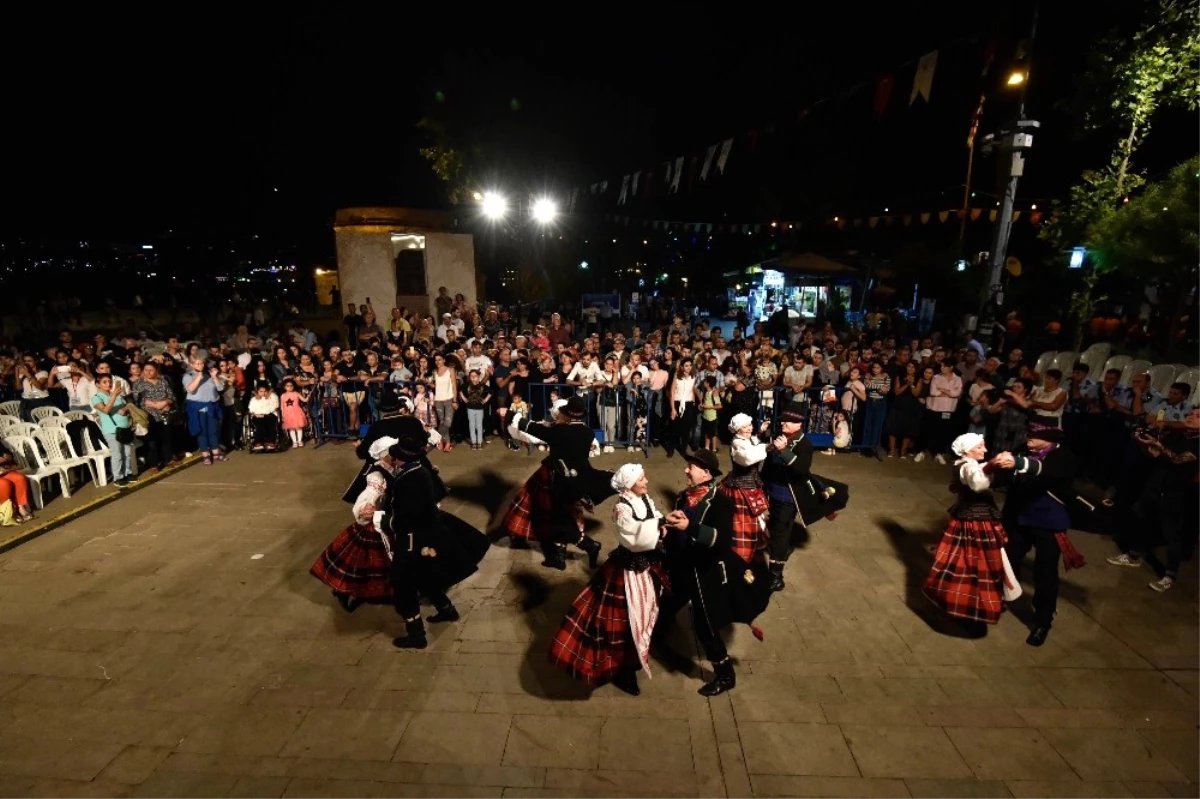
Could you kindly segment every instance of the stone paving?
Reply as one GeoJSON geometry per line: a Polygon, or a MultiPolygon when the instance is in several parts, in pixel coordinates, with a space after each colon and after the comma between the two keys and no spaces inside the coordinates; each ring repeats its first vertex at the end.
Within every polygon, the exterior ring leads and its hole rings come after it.
{"type": "MultiPolygon", "coordinates": [[[[1197,796],[1198,613],[1194,563],[1185,570],[1180,588],[1162,596],[1147,589],[1151,571],[1108,567],[1111,544],[1098,536],[1075,535],[1091,565],[1065,579],[1058,620],[1046,647],[1029,648],[1021,620],[1008,615],[981,641],[952,638],[938,632],[919,593],[950,497],[946,466],[817,456],[819,469],[852,485],[852,506],[834,523],[822,522],[788,566],[788,588],[764,615],[765,643],[738,629],[729,644],[739,662],[737,690],[710,701],[699,697],[699,660],[657,664],[639,699],[607,686],[590,692],[546,664],[547,639],[588,574],[578,559],[563,574],[539,568],[537,553],[495,545],[476,575],[453,592],[464,620],[434,629],[429,651],[397,652],[389,643],[403,626],[387,609],[367,607],[347,616],[306,569],[349,516],[339,497],[357,465],[350,447],[332,445],[271,456],[246,456],[170,476],[0,556],[0,795],[114,796],[1197,796]]],[[[477,455],[465,449],[436,457],[454,491],[444,507],[481,527],[497,520],[511,491],[535,468],[536,459],[492,446],[477,455]]],[[[682,462],[658,452],[648,461],[653,491],[663,501],[683,486],[682,462]]],[[[607,547],[614,543],[605,506],[596,526],[607,547]]],[[[685,656],[693,651],[686,629],[673,642],[685,656]]],[[[620,454],[602,457],[611,468],[624,460],[620,454]]]]}

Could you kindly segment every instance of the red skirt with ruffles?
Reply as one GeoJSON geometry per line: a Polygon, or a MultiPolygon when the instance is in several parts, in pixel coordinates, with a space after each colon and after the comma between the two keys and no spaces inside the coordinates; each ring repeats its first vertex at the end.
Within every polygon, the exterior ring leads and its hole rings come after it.
{"type": "Polygon", "coordinates": [[[393,592],[389,579],[392,569],[392,563],[380,534],[373,525],[362,525],[354,523],[339,533],[311,567],[310,573],[334,591],[347,594],[364,601],[392,600],[393,592]]]}
{"type": "Polygon", "coordinates": [[[1005,577],[1002,554],[1007,537],[1001,522],[993,520],[968,520],[951,518],[935,553],[935,561],[922,591],[932,602],[948,614],[958,618],[993,624],[997,623],[1003,609],[1003,590],[1005,577]]]}

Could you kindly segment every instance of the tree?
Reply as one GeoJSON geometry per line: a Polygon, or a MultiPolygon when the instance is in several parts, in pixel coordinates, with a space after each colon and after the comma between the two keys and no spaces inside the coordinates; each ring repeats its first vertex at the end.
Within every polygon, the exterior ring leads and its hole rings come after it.
{"type": "Polygon", "coordinates": [[[456,141],[451,136],[445,123],[431,116],[425,116],[416,125],[427,136],[427,144],[418,148],[419,154],[428,161],[432,170],[446,185],[447,195],[450,202],[455,205],[465,200],[474,187],[472,164],[479,159],[477,149],[456,141]]]}
{"type": "MultiPolygon", "coordinates": [[[[1195,110],[1200,93],[1197,77],[1200,67],[1200,41],[1196,26],[1200,0],[1159,0],[1154,14],[1130,40],[1114,35],[1093,50],[1093,61],[1087,74],[1092,82],[1085,93],[1093,107],[1084,114],[1085,123],[1092,129],[1112,126],[1115,140],[1109,162],[1099,169],[1084,171],[1065,204],[1056,204],[1050,225],[1042,233],[1060,252],[1079,245],[1090,246],[1091,232],[1105,229],[1109,217],[1120,209],[1125,198],[1144,184],[1144,176],[1133,167],[1133,156],[1149,135],[1156,112],[1164,106],[1180,106],[1195,110]]],[[[1089,274],[1070,302],[1076,327],[1075,349],[1082,343],[1082,331],[1095,306],[1103,300],[1094,295],[1101,274],[1089,274]]],[[[1098,261],[1093,268],[1103,270],[1098,261]]]]}
{"type": "Polygon", "coordinates": [[[1174,301],[1167,327],[1165,344],[1170,355],[1177,342],[1178,327],[1190,293],[1196,282],[1197,266],[1200,261],[1200,234],[1195,223],[1200,214],[1200,158],[1193,158],[1178,165],[1162,180],[1148,184],[1145,191],[1115,212],[1105,216],[1089,230],[1089,240],[1098,271],[1118,270],[1144,283],[1156,286],[1160,297],[1174,301]]]}

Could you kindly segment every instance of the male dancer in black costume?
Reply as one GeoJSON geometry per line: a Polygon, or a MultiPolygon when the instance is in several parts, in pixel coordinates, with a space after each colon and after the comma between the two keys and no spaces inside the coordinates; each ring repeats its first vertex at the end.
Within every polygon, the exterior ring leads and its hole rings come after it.
{"type": "Polygon", "coordinates": [[[550,473],[548,496],[542,471],[532,477],[507,514],[503,525],[512,535],[539,536],[545,557],[542,565],[561,570],[566,568],[566,546],[572,543],[587,554],[590,568],[596,568],[602,545],[580,530],[578,509],[579,505],[594,507],[615,494],[611,484],[613,472],[592,468],[589,457],[594,435],[586,423],[587,407],[580,397],[571,397],[559,412],[558,422],[532,422],[524,418],[517,421],[517,428],[546,443],[550,451],[542,463],[550,473]],[[548,530],[539,529],[544,505],[550,506],[548,530]]]}

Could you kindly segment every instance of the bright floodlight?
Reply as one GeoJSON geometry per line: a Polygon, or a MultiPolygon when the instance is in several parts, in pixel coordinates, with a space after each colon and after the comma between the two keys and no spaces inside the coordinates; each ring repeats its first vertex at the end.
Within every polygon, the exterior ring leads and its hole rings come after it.
{"type": "Polygon", "coordinates": [[[481,202],[484,215],[495,220],[501,218],[505,215],[507,208],[507,203],[503,196],[493,192],[488,192],[483,194],[481,202]]]}
{"type": "Polygon", "coordinates": [[[532,210],[532,215],[534,220],[542,224],[546,224],[552,222],[557,214],[557,207],[553,200],[543,198],[535,201],[532,210]]]}

